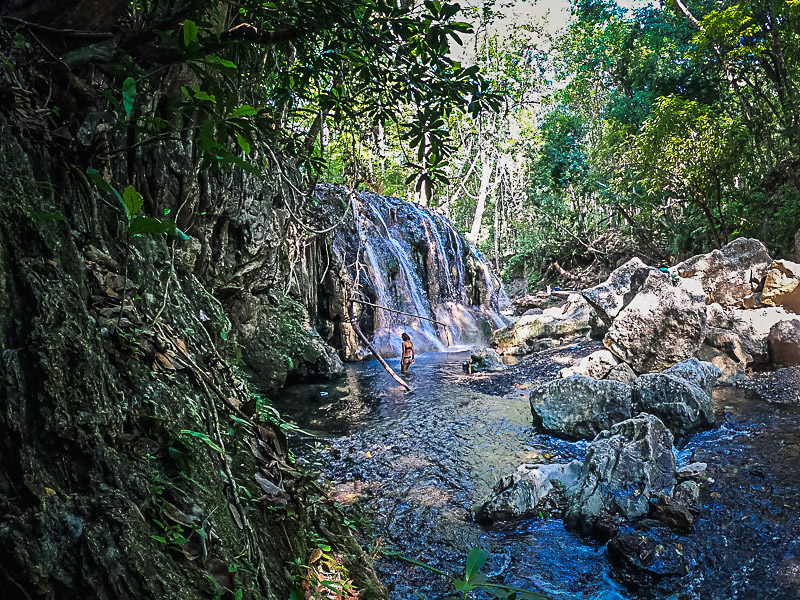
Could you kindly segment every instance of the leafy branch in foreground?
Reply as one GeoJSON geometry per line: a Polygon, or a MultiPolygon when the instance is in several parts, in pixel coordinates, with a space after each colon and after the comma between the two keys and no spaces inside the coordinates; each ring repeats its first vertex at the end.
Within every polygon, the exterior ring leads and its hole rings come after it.
{"type": "Polygon", "coordinates": [[[467,558],[463,577],[454,576],[423,562],[412,559],[387,550],[384,555],[409,563],[445,577],[451,581],[456,592],[464,593],[461,598],[451,597],[446,600],[467,600],[472,590],[479,590],[490,593],[496,598],[511,600],[548,600],[547,596],[537,592],[502,584],[490,583],[486,574],[479,572],[487,560],[487,552],[479,547],[473,547],[470,551],[467,558]]]}

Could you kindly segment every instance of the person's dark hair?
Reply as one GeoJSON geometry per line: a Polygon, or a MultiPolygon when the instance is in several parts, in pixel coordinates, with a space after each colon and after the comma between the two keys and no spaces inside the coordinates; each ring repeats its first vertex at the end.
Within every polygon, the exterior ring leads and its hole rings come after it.
{"type": "Polygon", "coordinates": [[[405,341],[410,341],[411,339],[408,333],[404,332],[401,337],[405,341]]]}

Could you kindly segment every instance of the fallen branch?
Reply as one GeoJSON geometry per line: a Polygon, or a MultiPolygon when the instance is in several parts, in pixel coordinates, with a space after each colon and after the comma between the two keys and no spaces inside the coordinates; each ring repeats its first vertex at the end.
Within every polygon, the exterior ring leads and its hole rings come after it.
{"type": "Polygon", "coordinates": [[[393,309],[380,305],[369,302],[356,299],[353,299],[353,301],[363,305],[368,305],[374,307],[379,308],[386,311],[417,318],[432,322],[445,327],[448,327],[448,324],[431,318],[426,317],[416,314],[393,309]]]}
{"type": "Polygon", "coordinates": [[[411,390],[410,386],[401,378],[396,373],[383,358],[372,345],[363,333],[360,328],[353,312],[353,306],[352,302],[349,308],[350,314],[350,319],[354,330],[361,341],[391,376],[408,391],[411,390]]]}

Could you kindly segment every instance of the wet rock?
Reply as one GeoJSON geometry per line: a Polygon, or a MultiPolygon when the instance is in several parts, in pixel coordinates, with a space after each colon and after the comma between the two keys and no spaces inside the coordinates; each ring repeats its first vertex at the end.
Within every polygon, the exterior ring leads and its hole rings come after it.
{"type": "Polygon", "coordinates": [[[772,260],[764,244],[758,240],[747,238],[738,238],[721,249],[705,254],[695,256],[675,266],[671,270],[683,278],[691,278],[700,282],[707,296],[708,302],[716,302],[727,307],[741,306],[745,298],[756,292],[760,288],[772,260]]]}
{"type": "Polygon", "coordinates": [[[559,371],[558,377],[563,378],[575,375],[581,375],[597,379],[602,379],[620,362],[609,350],[599,350],[581,359],[578,364],[572,367],[567,367],[559,371]]]}
{"type": "Polygon", "coordinates": [[[780,404],[800,404],[800,367],[789,367],[779,369],[773,372],[759,374],[742,382],[741,386],[754,391],[760,398],[769,402],[780,404]]]}
{"type": "Polygon", "coordinates": [[[543,309],[541,308],[531,308],[524,312],[523,316],[526,316],[539,315],[543,314],[543,309]]]}
{"type": "Polygon", "coordinates": [[[767,339],[768,350],[771,364],[783,367],[796,366],[800,366],[800,321],[787,321],[777,322],[771,329],[767,339]]]}
{"type": "Polygon", "coordinates": [[[550,515],[563,511],[567,496],[576,483],[581,470],[581,463],[573,460],[571,463],[542,465],[526,464],[522,465],[513,473],[502,478],[494,487],[489,498],[474,510],[475,520],[486,523],[536,515],[540,512],[550,515]]]}
{"type": "Polygon", "coordinates": [[[650,271],[638,294],[615,319],[604,339],[604,345],[623,361],[631,365],[634,370],[641,373],[660,371],[692,356],[698,351],[705,337],[706,323],[706,313],[703,294],[696,281],[686,280],[675,286],[669,278],[658,272],[650,271]]]}
{"type": "Polygon", "coordinates": [[[679,532],[688,532],[692,530],[694,517],[690,511],[687,503],[672,496],[662,494],[658,496],[657,500],[653,509],[653,518],[657,519],[672,529],[679,532]]]}
{"type": "Polygon", "coordinates": [[[691,358],[675,365],[664,371],[664,374],[675,376],[695,385],[700,388],[710,397],[717,382],[720,376],[720,370],[714,365],[710,363],[698,360],[697,358],[691,358]]]}
{"type": "Polygon", "coordinates": [[[644,280],[644,275],[652,269],[646,265],[638,258],[633,258],[612,272],[606,281],[594,287],[583,290],[582,295],[592,307],[605,324],[610,327],[614,319],[620,312],[635,296],[644,280]]]}
{"type": "Polygon", "coordinates": [[[472,352],[467,368],[468,372],[495,372],[504,370],[508,367],[503,363],[501,358],[495,350],[491,348],[485,348],[472,352]]]}
{"type": "Polygon", "coordinates": [[[665,372],[641,375],[633,384],[633,410],[644,412],[657,416],[672,432],[678,445],[684,443],[692,432],[714,425],[715,419],[712,398],[696,385],[684,379],[665,372]]]}
{"type": "Polygon", "coordinates": [[[650,535],[644,535],[634,532],[628,532],[620,534],[608,543],[608,551],[609,559],[615,567],[617,576],[627,585],[633,588],[650,587],[668,576],[682,576],[686,574],[686,566],[683,554],[677,548],[677,542],[670,540],[659,540],[650,535]]]}
{"type": "Polygon", "coordinates": [[[650,512],[650,499],[662,494],[670,494],[675,486],[675,463],[672,434],[657,417],[647,414],[643,414],[624,421],[599,434],[589,446],[575,493],[570,497],[565,515],[566,529],[586,535],[598,535],[597,522],[603,513],[626,520],[644,516],[650,512]]]}
{"type": "Polygon", "coordinates": [[[531,391],[529,396],[534,426],[550,433],[570,439],[593,438],[600,432],[631,416],[631,387],[618,381],[598,380],[583,376],[572,376],[547,383],[531,391]]]}
{"type": "Polygon", "coordinates": [[[707,471],[707,463],[703,462],[694,462],[679,468],[676,473],[677,481],[693,481],[698,482],[702,481],[707,471]]]}
{"type": "Polygon", "coordinates": [[[609,380],[614,380],[631,385],[636,379],[637,375],[627,363],[622,362],[618,364],[609,371],[605,378],[609,380]]]}
{"type": "Polygon", "coordinates": [[[697,482],[692,480],[684,480],[678,484],[673,492],[673,497],[675,501],[683,503],[693,514],[697,513],[699,509],[700,488],[697,482]]]}
{"type": "Polygon", "coordinates": [[[800,264],[784,260],[776,260],[771,265],[767,273],[762,294],[760,300],[762,304],[770,306],[783,306],[788,310],[795,313],[800,313],[800,264]]]}
{"type": "Polygon", "coordinates": [[[730,328],[740,339],[743,350],[752,357],[752,362],[757,365],[763,365],[769,363],[769,355],[767,339],[771,329],[774,325],[781,321],[791,320],[800,321],[800,315],[789,313],[782,307],[767,307],[762,309],[748,310],[732,310],[730,328]]]}

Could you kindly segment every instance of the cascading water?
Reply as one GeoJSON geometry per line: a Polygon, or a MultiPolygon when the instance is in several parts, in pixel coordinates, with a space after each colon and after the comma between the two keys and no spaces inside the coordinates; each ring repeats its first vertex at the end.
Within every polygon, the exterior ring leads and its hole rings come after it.
{"type": "MultiPolygon", "coordinates": [[[[336,231],[332,252],[340,257],[342,265],[354,275],[356,262],[361,268],[356,307],[361,328],[383,356],[399,356],[402,332],[409,332],[418,352],[458,349],[487,342],[492,330],[507,325],[507,320],[499,313],[507,298],[500,282],[478,250],[461,237],[451,222],[439,214],[398,199],[364,191],[357,198],[365,244],[359,251],[359,240],[354,229],[336,231]]],[[[333,337],[327,341],[345,349],[344,353],[349,359],[365,353],[365,349],[339,342],[333,337]]],[[[347,194],[344,188],[321,184],[316,192],[321,196],[347,194]]],[[[329,323],[317,328],[331,331],[329,323]]],[[[320,320],[321,311],[311,311],[320,320]]],[[[343,337],[347,327],[341,327],[343,337]]]]}

